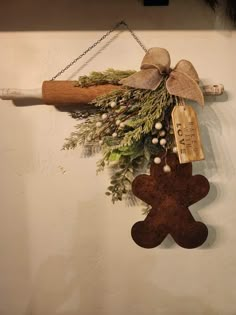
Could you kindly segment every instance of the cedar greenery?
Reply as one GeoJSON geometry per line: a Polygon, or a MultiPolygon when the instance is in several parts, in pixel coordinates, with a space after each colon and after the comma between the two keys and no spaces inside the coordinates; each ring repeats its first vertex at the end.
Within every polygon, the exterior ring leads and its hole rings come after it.
{"type": "MultiPolygon", "coordinates": [[[[111,180],[106,195],[111,196],[113,203],[126,197],[132,200],[131,184],[135,176],[141,172],[147,172],[148,169],[155,156],[159,155],[164,150],[171,149],[174,145],[173,129],[171,123],[171,111],[179,99],[169,94],[166,88],[166,78],[163,78],[162,82],[155,91],[141,89],[127,88],[116,90],[106,95],[100,97],[89,104],[94,106],[95,110],[84,115],[82,114],[73,114],[76,119],[83,119],[80,123],[75,126],[75,130],[71,134],[66,140],[62,149],[72,149],[82,145],[85,156],[101,152],[103,157],[97,162],[97,171],[98,173],[108,166],[111,171],[111,180]],[[154,128],[156,122],[161,122],[166,133],[165,138],[168,141],[164,149],[161,145],[152,143],[153,137],[158,137],[159,131],[154,128]],[[106,114],[104,119],[101,115],[106,114]]],[[[110,69],[103,73],[93,73],[89,76],[80,78],[77,84],[80,86],[87,86],[91,84],[100,84],[100,82],[109,82],[114,82],[113,78],[118,82],[124,75],[129,76],[132,71],[119,71],[110,69]]]]}
{"type": "Polygon", "coordinates": [[[110,68],[102,72],[98,72],[94,71],[88,76],[81,76],[78,81],[75,85],[77,86],[84,87],[88,87],[93,85],[112,84],[118,84],[120,80],[129,76],[136,72],[137,71],[129,70],[115,70],[111,68],[110,68]]]}

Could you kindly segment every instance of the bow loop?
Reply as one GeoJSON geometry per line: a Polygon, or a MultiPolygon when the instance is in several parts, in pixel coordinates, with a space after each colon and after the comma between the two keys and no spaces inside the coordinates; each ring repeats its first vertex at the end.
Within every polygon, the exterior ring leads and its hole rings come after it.
{"type": "Polygon", "coordinates": [[[166,87],[169,93],[176,96],[193,100],[204,106],[204,99],[203,94],[198,84],[199,82],[199,78],[197,72],[191,62],[184,60],[180,60],[177,64],[174,69],[171,69],[170,66],[171,61],[169,53],[166,49],[162,48],[150,48],[147,52],[142,61],[141,66],[141,70],[126,78],[121,80],[119,83],[133,88],[156,90],[167,73],[168,77],[166,81],[166,87]]]}
{"type": "Polygon", "coordinates": [[[181,72],[187,75],[191,78],[197,82],[199,82],[199,78],[198,74],[196,70],[190,61],[186,60],[182,59],[184,60],[180,60],[176,65],[174,69],[174,71],[181,72]]]}
{"type": "Polygon", "coordinates": [[[181,72],[176,71],[172,71],[169,77],[166,82],[166,87],[168,91],[171,95],[174,95],[182,98],[189,99],[195,101],[202,106],[204,106],[204,98],[201,90],[199,87],[197,82],[183,73],[181,72]]]}
{"type": "Polygon", "coordinates": [[[141,69],[147,69],[154,68],[158,69],[161,74],[170,72],[169,71],[170,65],[170,57],[169,53],[166,49],[162,48],[152,48],[148,50],[144,57],[141,65],[141,69]]]}

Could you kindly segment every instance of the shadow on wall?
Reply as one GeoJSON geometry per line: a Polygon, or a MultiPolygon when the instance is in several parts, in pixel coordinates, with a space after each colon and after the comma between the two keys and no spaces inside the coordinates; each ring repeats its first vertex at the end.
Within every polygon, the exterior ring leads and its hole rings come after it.
{"type": "Polygon", "coordinates": [[[109,252],[107,245],[108,238],[106,226],[107,217],[109,213],[105,211],[98,215],[97,209],[99,209],[104,202],[104,198],[100,196],[96,199],[83,202],[79,202],[78,218],[77,219],[78,227],[73,234],[73,239],[71,255],[61,255],[49,256],[40,266],[34,279],[32,290],[31,299],[27,309],[26,315],[33,315],[37,314],[50,315],[89,315],[94,314],[101,315],[108,314],[103,311],[109,302],[109,299],[101,299],[108,294],[108,290],[112,290],[109,283],[110,272],[111,270],[107,263],[109,252]]]}
{"type": "Polygon", "coordinates": [[[117,1],[103,0],[98,1],[94,0],[81,1],[69,0],[53,0],[49,2],[45,0],[38,1],[26,0],[17,1],[15,0],[1,1],[0,10],[5,13],[1,16],[0,27],[0,31],[18,31],[77,30],[108,30],[116,23],[121,20],[125,20],[129,24],[131,28],[139,30],[150,30],[154,29],[165,30],[207,30],[215,29],[215,24],[216,18],[214,12],[205,4],[204,0],[170,0],[170,5],[162,7],[145,7],[142,0],[121,0],[117,1]]]}
{"type": "MultiPolygon", "coordinates": [[[[215,310],[205,301],[193,296],[189,296],[182,292],[177,295],[172,293],[171,289],[167,291],[162,289],[159,281],[158,274],[150,281],[151,272],[154,261],[147,255],[145,261],[142,261],[147,271],[145,275],[140,270],[140,266],[136,260],[137,256],[131,257],[125,257],[121,260],[116,262],[110,270],[106,270],[106,275],[101,276],[97,267],[97,277],[93,278],[96,270],[89,271],[91,267],[88,263],[87,273],[80,277],[78,273],[78,267],[81,258],[74,256],[73,258],[61,255],[49,257],[41,266],[36,277],[33,297],[26,314],[27,315],[41,314],[46,315],[77,315],[81,314],[85,315],[124,314],[187,314],[195,315],[199,314],[216,315],[220,313],[215,310]],[[118,273],[119,277],[113,277],[114,273],[118,273]],[[132,265],[132,272],[129,270],[132,265]]],[[[87,246],[91,245],[87,241],[87,246]]],[[[191,286],[195,285],[191,282],[191,286]]]]}
{"type": "MultiPolygon", "coordinates": [[[[212,141],[210,135],[210,130],[214,130],[214,133],[219,137],[222,133],[222,129],[220,120],[217,116],[214,110],[214,105],[218,102],[222,103],[228,101],[228,95],[226,91],[222,96],[216,96],[218,97],[210,96],[206,97],[205,100],[206,105],[203,112],[199,105],[195,105],[195,109],[197,112],[199,118],[201,137],[203,145],[205,156],[205,160],[198,163],[193,163],[193,174],[201,174],[207,177],[210,183],[210,191],[208,195],[203,199],[197,203],[190,207],[194,217],[198,221],[202,221],[198,211],[207,210],[207,207],[220,198],[223,188],[217,183],[212,182],[211,180],[221,167],[222,161],[218,161],[215,153],[213,149],[217,147],[212,141]]],[[[207,249],[212,248],[218,245],[217,242],[219,234],[224,233],[217,227],[208,225],[208,238],[201,248],[207,249]]],[[[231,170],[233,167],[228,166],[231,170]]]]}
{"type": "Polygon", "coordinates": [[[30,170],[32,158],[32,149],[31,128],[21,116],[19,109],[14,109],[11,104],[7,110],[5,104],[1,112],[1,126],[3,131],[0,136],[0,148],[1,156],[0,171],[1,175],[0,192],[1,207],[0,208],[0,220],[1,224],[0,235],[0,273],[1,277],[0,286],[0,314],[8,315],[13,314],[23,314],[29,299],[30,291],[30,260],[28,210],[27,199],[27,193],[25,185],[25,176],[30,170]]]}
{"type": "Polygon", "coordinates": [[[80,285],[79,287],[80,280],[76,270],[72,269],[75,273],[71,272],[70,260],[66,257],[62,255],[50,257],[41,265],[34,280],[33,291],[31,295],[32,297],[26,313],[26,315],[42,314],[47,315],[78,315],[78,311],[80,302],[80,285]],[[76,310],[70,310],[72,304],[72,308],[76,310]]]}

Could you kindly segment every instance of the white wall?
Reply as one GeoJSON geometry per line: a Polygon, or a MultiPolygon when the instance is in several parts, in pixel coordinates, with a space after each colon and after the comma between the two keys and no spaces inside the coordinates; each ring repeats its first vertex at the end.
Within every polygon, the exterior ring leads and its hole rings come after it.
{"type": "MultiPolygon", "coordinates": [[[[236,184],[235,147],[236,131],[235,74],[236,32],[225,28],[204,5],[195,0],[187,1],[197,7],[186,7],[186,1],[180,1],[180,6],[173,0],[169,8],[144,10],[139,2],[122,2],[122,10],[106,5],[105,16],[101,7],[98,21],[104,20],[108,26],[125,16],[147,47],[166,47],[170,52],[173,64],[183,57],[192,61],[205,83],[223,83],[227,91],[224,97],[208,99],[204,111],[198,110],[207,161],[195,164],[195,170],[207,176],[211,183],[211,192],[206,198],[191,208],[195,217],[208,224],[210,232],[208,241],[201,248],[193,250],[182,249],[168,239],[158,248],[150,250],[143,249],[134,244],[130,236],[130,229],[135,222],[143,217],[138,207],[127,207],[124,202],[114,206],[104,194],[109,178],[107,174],[96,176],[96,158],[82,159],[78,150],[66,152],[60,150],[64,139],[73,129],[75,121],[66,114],[46,105],[30,106],[16,106],[10,101],[0,101],[0,172],[1,176],[0,193],[0,315],[147,315],[218,314],[231,315],[236,314],[236,254],[235,250],[236,234],[236,184]],[[162,17],[162,27],[151,30],[149,20],[154,25],[157,14],[162,17]],[[169,29],[163,14],[171,21],[171,17],[170,10],[174,20],[169,29]],[[186,28],[178,27],[177,21],[183,26],[183,11],[186,17],[186,28]],[[139,20],[148,22],[144,32],[140,26],[139,20]]],[[[34,0],[37,10],[18,15],[20,4],[11,0],[2,4],[3,22],[0,35],[0,87],[34,88],[40,85],[42,81],[51,77],[63,66],[79,54],[104,33],[101,27],[89,31],[83,30],[59,31],[54,30],[39,31],[46,28],[43,18],[44,12],[47,18],[55,7],[62,17],[66,15],[69,24],[69,16],[76,11],[79,23],[89,20],[89,4],[60,2],[60,12],[55,1],[43,8],[34,0]],[[27,31],[17,32],[13,25],[26,25],[25,21],[31,19],[32,29],[36,29],[31,14],[43,23],[32,33],[29,24],[27,31]],[[14,14],[8,20],[4,12],[14,14]]],[[[138,69],[144,53],[127,32],[122,32],[93,60],[78,71],[93,54],[92,53],[61,78],[66,79],[88,73],[92,70],[103,70],[109,67],[120,69],[138,69]]],[[[67,23],[64,29],[73,29],[67,23]]],[[[96,19],[91,22],[96,26],[96,19]]]]}

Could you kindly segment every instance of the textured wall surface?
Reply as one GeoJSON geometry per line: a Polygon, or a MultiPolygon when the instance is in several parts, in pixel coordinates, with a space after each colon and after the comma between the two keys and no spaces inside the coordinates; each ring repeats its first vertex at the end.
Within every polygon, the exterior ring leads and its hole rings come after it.
{"type": "MultiPolygon", "coordinates": [[[[0,191],[0,315],[180,315],[185,314],[236,315],[236,254],[235,250],[236,234],[236,196],[235,192],[236,180],[235,148],[236,130],[235,75],[236,33],[218,19],[203,5],[193,6],[186,16],[187,24],[205,22],[204,17],[210,17],[209,26],[191,30],[178,28],[178,20],[183,24],[184,1],[173,11],[174,0],[169,8],[173,13],[173,23],[161,29],[143,30],[139,24],[140,2],[133,1],[135,10],[130,9],[132,5],[123,3],[123,10],[115,14],[111,4],[97,12],[99,25],[108,18],[110,25],[126,16],[132,20],[131,27],[137,28],[137,33],[147,47],[159,46],[167,48],[170,52],[173,66],[181,57],[191,60],[197,69],[204,83],[223,83],[227,91],[223,97],[208,99],[204,110],[198,109],[201,131],[207,160],[194,164],[195,171],[206,175],[211,183],[211,192],[206,198],[191,208],[193,215],[208,224],[210,235],[205,245],[196,250],[186,250],[179,247],[169,238],[158,249],[146,250],[135,245],[130,236],[130,229],[134,222],[143,218],[139,207],[128,207],[124,202],[114,206],[104,194],[109,178],[106,173],[96,176],[96,161],[98,157],[83,159],[79,150],[68,152],[61,151],[64,138],[72,131],[75,123],[66,113],[58,111],[53,107],[42,105],[29,106],[25,103],[15,105],[10,101],[0,101],[0,172],[1,176],[0,191]]],[[[72,31],[54,30],[31,32],[28,24],[28,31],[13,32],[5,16],[2,21],[0,37],[0,87],[32,88],[40,86],[43,80],[48,79],[102,35],[104,31],[96,29],[96,20],[91,20],[95,28],[89,31],[79,29],[72,31]]],[[[127,32],[118,32],[82,60],[70,71],[63,75],[62,79],[75,78],[92,70],[103,70],[109,67],[121,69],[138,69],[144,53],[127,32]]],[[[52,1],[48,7],[32,6],[26,13],[18,11],[18,0],[5,2],[4,8],[16,25],[31,20],[33,30],[33,16],[38,22],[40,14],[42,26],[47,29],[42,12],[57,12],[55,19],[72,14],[76,9],[78,22],[88,20],[88,3],[73,5],[69,2],[57,7],[57,2],[52,1]]],[[[144,20],[154,20],[159,11],[153,8],[143,12],[144,20]]],[[[161,8],[163,14],[169,10],[161,8]]],[[[200,2],[191,0],[192,4],[200,2]]]]}

